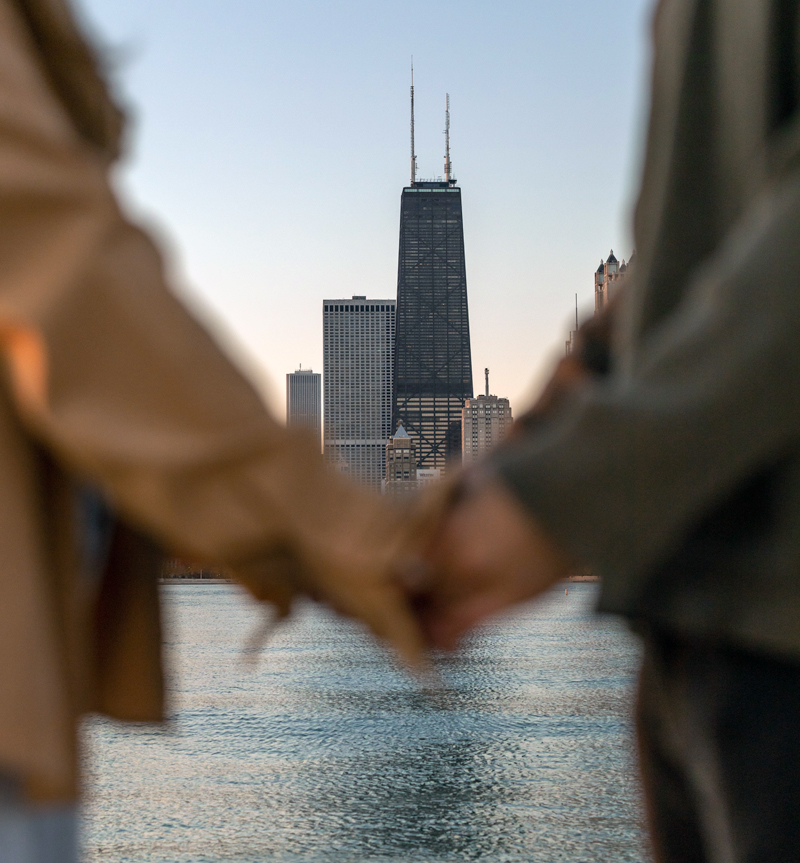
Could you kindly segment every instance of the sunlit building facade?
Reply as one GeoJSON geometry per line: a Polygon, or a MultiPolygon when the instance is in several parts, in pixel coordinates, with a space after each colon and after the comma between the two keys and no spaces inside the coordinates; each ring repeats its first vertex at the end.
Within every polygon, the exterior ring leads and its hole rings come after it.
{"type": "Polygon", "coordinates": [[[473,463],[481,458],[504,439],[510,431],[513,423],[511,407],[508,399],[490,395],[482,395],[466,400],[462,412],[462,461],[465,466],[473,463]]]}
{"type": "MultiPolygon", "coordinates": [[[[599,314],[611,300],[624,281],[634,261],[635,251],[628,262],[624,260],[620,263],[612,250],[606,261],[601,260],[598,268],[595,273],[594,283],[595,305],[595,315],[599,314]]],[[[568,348],[567,353],[571,352],[568,348]]]]}

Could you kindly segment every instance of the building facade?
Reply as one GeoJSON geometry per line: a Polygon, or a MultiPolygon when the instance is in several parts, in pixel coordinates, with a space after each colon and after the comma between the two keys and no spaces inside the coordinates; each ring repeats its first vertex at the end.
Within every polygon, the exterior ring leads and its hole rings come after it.
{"type": "Polygon", "coordinates": [[[349,299],[323,300],[324,452],[326,460],[336,469],[346,473],[357,482],[379,490],[385,475],[385,457],[386,445],[392,433],[392,386],[395,338],[396,301],[387,299],[368,299],[364,296],[355,296],[349,299]]]}
{"type": "Polygon", "coordinates": [[[416,475],[416,483],[417,489],[439,482],[442,477],[442,473],[440,469],[436,468],[417,468],[416,475]]]}
{"type": "Polygon", "coordinates": [[[579,327],[578,308],[578,296],[576,293],[575,298],[575,330],[570,330],[569,337],[565,343],[565,352],[568,357],[570,355],[575,351],[579,327]]]}
{"type": "Polygon", "coordinates": [[[416,442],[405,430],[401,423],[396,432],[387,443],[385,453],[386,458],[384,492],[388,495],[395,497],[401,497],[414,493],[417,488],[417,457],[416,442]]]}
{"type": "Polygon", "coordinates": [[[409,434],[416,438],[419,468],[445,470],[447,463],[457,460],[460,452],[461,416],[464,400],[472,397],[473,391],[461,193],[454,180],[413,182],[402,191],[399,248],[397,303],[397,335],[395,352],[393,425],[402,422],[409,434]]]}
{"type": "Polygon", "coordinates": [[[322,391],[321,374],[302,369],[286,375],[286,414],[288,427],[304,428],[316,434],[317,440],[321,440],[321,395],[322,391]]]}
{"type": "Polygon", "coordinates": [[[631,254],[631,259],[626,263],[624,258],[620,265],[612,250],[606,261],[601,260],[600,264],[595,273],[594,283],[595,301],[595,315],[599,314],[611,300],[615,293],[621,286],[635,258],[635,251],[631,254]]]}
{"type": "Polygon", "coordinates": [[[512,413],[509,400],[492,395],[480,395],[475,398],[466,400],[462,412],[462,461],[465,466],[474,463],[505,438],[510,431],[513,423],[512,413]]]}

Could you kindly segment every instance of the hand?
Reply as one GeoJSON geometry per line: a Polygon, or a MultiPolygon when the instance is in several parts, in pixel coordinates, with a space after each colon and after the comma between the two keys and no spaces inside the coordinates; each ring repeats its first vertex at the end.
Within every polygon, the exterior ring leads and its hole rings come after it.
{"type": "MultiPolygon", "coordinates": [[[[394,576],[394,562],[398,555],[398,544],[405,542],[406,536],[398,530],[394,515],[377,497],[343,486],[349,494],[339,496],[339,515],[346,515],[343,526],[331,517],[331,530],[320,529],[297,547],[275,547],[245,562],[239,562],[228,571],[260,601],[271,604],[278,619],[287,617],[296,598],[301,594],[327,605],[344,616],[360,620],[373,634],[393,648],[406,667],[423,677],[429,672],[423,637],[406,592],[398,584],[394,576]]],[[[260,648],[264,633],[260,633],[255,645],[260,648]]]]}
{"type": "Polygon", "coordinates": [[[342,482],[336,502],[336,518],[331,518],[331,524],[307,535],[298,553],[304,565],[299,582],[301,589],[313,598],[326,603],[341,614],[362,621],[376,637],[390,645],[406,667],[425,676],[428,670],[424,639],[408,596],[394,577],[394,566],[400,549],[407,540],[407,534],[398,516],[385,501],[373,493],[363,491],[342,482]]]}
{"type": "Polygon", "coordinates": [[[269,480],[281,490],[280,508],[269,514],[274,522],[279,517],[281,530],[273,530],[271,540],[242,559],[227,562],[235,577],[258,599],[273,604],[279,617],[289,615],[294,598],[303,595],[326,604],[342,615],[362,621],[373,634],[393,648],[404,664],[422,673],[427,670],[424,639],[408,597],[394,577],[394,563],[402,546],[408,542],[404,518],[390,507],[388,501],[329,471],[319,455],[319,444],[309,436],[293,431],[283,442],[282,474],[269,480]]]}
{"type": "Polygon", "coordinates": [[[534,428],[558,409],[561,403],[583,385],[608,373],[611,362],[613,331],[619,316],[625,291],[620,289],[600,312],[579,327],[572,353],[560,360],[551,377],[533,406],[515,421],[509,438],[515,438],[534,428]]]}
{"type": "Polygon", "coordinates": [[[467,631],[493,615],[513,605],[537,596],[569,572],[570,560],[498,479],[487,479],[476,488],[470,489],[445,512],[425,554],[430,569],[429,582],[417,595],[418,613],[431,646],[453,650],[467,631]]]}

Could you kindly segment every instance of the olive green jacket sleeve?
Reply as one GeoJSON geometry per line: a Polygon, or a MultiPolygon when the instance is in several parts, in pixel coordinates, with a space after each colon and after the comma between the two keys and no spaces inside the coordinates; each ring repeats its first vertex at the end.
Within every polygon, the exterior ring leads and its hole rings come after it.
{"type": "Polygon", "coordinates": [[[797,109],[799,39],[771,39],[784,23],[779,14],[792,6],[763,0],[661,0],[655,12],[651,108],[641,187],[635,218],[636,263],[616,325],[611,373],[578,389],[534,429],[494,456],[493,463],[520,498],[566,548],[604,575],[601,607],[670,628],[800,656],[800,399],[796,390],[800,374],[800,114],[797,109]],[[746,518],[730,518],[727,508],[734,500],[749,510],[746,518]],[[751,494],[751,484],[760,477],[759,498],[751,494]]]}
{"type": "Polygon", "coordinates": [[[797,288],[800,265],[800,176],[793,174],[764,196],[707,266],[698,272],[678,309],[639,346],[635,367],[581,387],[549,421],[494,455],[493,464],[523,501],[572,554],[602,571],[607,604],[619,610],[634,607],[652,572],[706,512],[756,472],[796,448],[800,439],[800,339],[800,292],[797,288]]]}

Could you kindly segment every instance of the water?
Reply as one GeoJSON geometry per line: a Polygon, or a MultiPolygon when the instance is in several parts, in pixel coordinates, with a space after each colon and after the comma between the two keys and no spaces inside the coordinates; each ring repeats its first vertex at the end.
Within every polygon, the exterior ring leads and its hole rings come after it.
{"type": "Polygon", "coordinates": [[[563,588],[475,635],[462,654],[440,661],[446,689],[432,698],[424,696],[357,627],[310,606],[277,633],[254,671],[242,663],[242,645],[258,625],[258,613],[236,588],[224,585],[166,587],[174,721],[165,729],[131,728],[96,719],[86,726],[88,785],[84,843],[87,861],[109,863],[124,861],[327,863],[491,861],[638,863],[645,860],[629,723],[631,683],[637,660],[636,644],[617,623],[590,615],[596,585],[572,584],[566,597],[563,588]]]}

